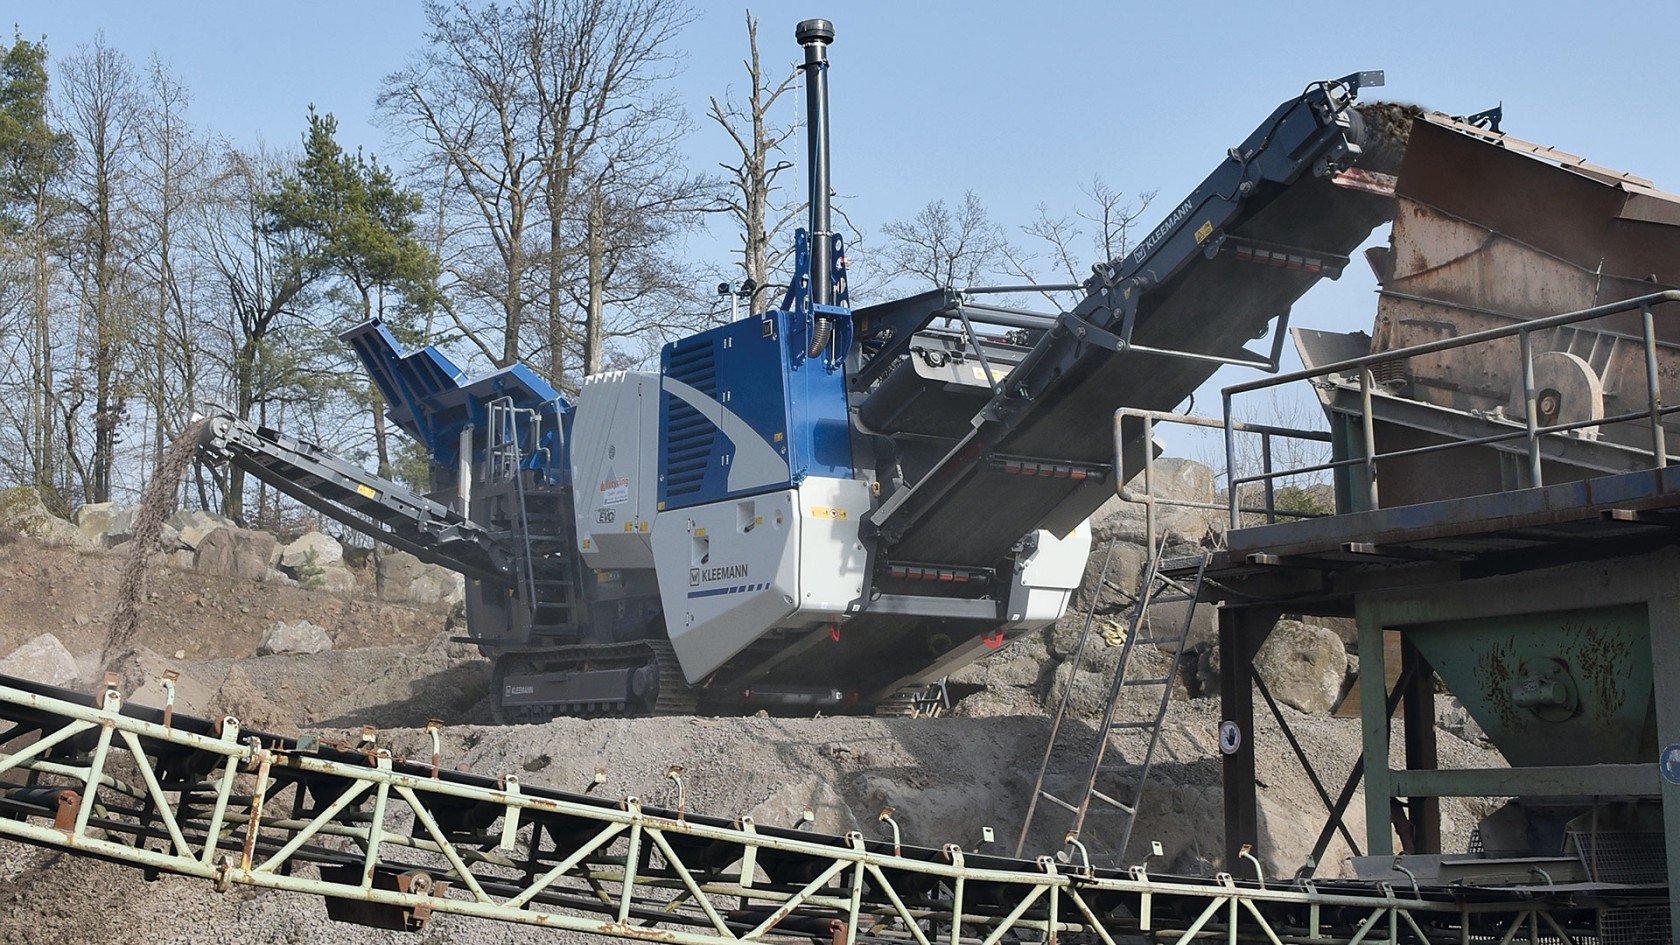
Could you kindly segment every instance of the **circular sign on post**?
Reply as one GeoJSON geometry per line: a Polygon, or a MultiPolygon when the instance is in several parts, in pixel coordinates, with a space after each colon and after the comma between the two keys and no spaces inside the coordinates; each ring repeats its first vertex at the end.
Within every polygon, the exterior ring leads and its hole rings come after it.
{"type": "MultiPolygon", "coordinates": [[[[1219,725],[1219,750],[1226,755],[1230,755],[1238,751],[1242,744],[1242,731],[1234,721],[1226,720],[1219,725]]],[[[1672,746],[1679,751],[1680,746],[1672,746]]]]}
{"type": "Polygon", "coordinates": [[[1661,754],[1659,764],[1662,777],[1671,784],[1680,785],[1680,744],[1669,744],[1661,754]]]}

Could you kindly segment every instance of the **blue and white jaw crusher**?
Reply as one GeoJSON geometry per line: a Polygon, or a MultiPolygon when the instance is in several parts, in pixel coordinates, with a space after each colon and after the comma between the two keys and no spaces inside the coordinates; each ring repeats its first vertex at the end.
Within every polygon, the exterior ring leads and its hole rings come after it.
{"type": "Polygon", "coordinates": [[[314,446],[224,415],[211,424],[203,454],[238,465],[345,524],[468,576],[467,632],[493,662],[498,714],[505,719],[694,712],[877,710],[1061,616],[1082,578],[1092,539],[1085,521],[1150,447],[1136,430],[1115,449],[1112,415],[1121,406],[1171,410],[1225,362],[1275,368],[1291,303],[1321,278],[1338,276],[1351,251],[1392,214],[1392,198],[1367,182],[1395,150],[1353,105],[1359,86],[1381,84],[1380,72],[1317,83],[1281,106],[1129,255],[1097,266],[1073,310],[1046,314],[984,303],[985,292],[950,287],[854,310],[840,237],[830,230],[826,79],[832,24],[812,19],[798,24],[808,94],[810,222],[797,236],[796,271],[780,305],[666,345],[658,372],[612,372],[586,378],[573,400],[520,363],[471,379],[434,347],[406,353],[376,320],[345,333],[387,400],[390,420],[425,445],[433,461],[425,495],[376,477],[314,446]],[[1270,332],[1269,355],[1243,345],[1270,332]]]}

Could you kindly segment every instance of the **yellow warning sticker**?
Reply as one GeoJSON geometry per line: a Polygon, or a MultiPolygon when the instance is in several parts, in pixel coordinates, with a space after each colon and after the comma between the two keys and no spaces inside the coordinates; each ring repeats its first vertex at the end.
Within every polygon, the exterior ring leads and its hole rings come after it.
{"type": "Polygon", "coordinates": [[[810,510],[810,514],[812,518],[824,518],[843,521],[848,519],[848,515],[845,509],[828,507],[814,506],[810,510]]]}
{"type": "Polygon", "coordinates": [[[1195,239],[1198,244],[1204,241],[1213,231],[1213,227],[1210,221],[1205,221],[1195,232],[1195,239]]]}
{"type": "Polygon", "coordinates": [[[376,497],[376,490],[372,487],[365,484],[358,484],[357,488],[357,492],[363,496],[368,498],[372,498],[376,497]]]}
{"type": "Polygon", "coordinates": [[[1010,367],[994,365],[991,368],[991,378],[988,378],[986,367],[976,364],[970,366],[975,378],[980,381],[987,382],[992,378],[1000,380],[1008,376],[1010,367]]]}

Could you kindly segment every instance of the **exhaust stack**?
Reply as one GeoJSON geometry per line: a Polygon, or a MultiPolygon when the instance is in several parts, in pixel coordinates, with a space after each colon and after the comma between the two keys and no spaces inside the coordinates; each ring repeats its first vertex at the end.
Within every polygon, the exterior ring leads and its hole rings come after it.
{"type": "MultiPolygon", "coordinates": [[[[830,229],[828,111],[826,76],[828,64],[826,50],[836,37],[832,23],[825,19],[810,19],[798,22],[795,33],[797,42],[804,48],[805,56],[801,69],[805,72],[807,92],[809,194],[809,224],[811,244],[811,299],[817,305],[832,305],[834,301],[832,265],[832,235],[830,229]]],[[[820,319],[817,336],[826,335],[827,319],[820,319]]]]}

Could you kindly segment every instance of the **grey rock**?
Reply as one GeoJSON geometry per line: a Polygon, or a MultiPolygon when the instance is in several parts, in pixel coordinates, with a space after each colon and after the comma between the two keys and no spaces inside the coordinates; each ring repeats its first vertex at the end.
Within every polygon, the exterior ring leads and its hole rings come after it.
{"type": "Polygon", "coordinates": [[[1438,728],[1469,742],[1476,743],[1488,743],[1488,737],[1483,729],[1458,698],[1449,695],[1435,699],[1435,709],[1438,728]]]}
{"type": "Polygon", "coordinates": [[[341,564],[336,564],[325,568],[309,582],[300,581],[301,586],[316,588],[338,594],[348,593],[356,589],[356,580],[352,572],[341,564]]]}
{"type": "Polygon", "coordinates": [[[1095,596],[1097,613],[1117,613],[1130,607],[1128,595],[1135,594],[1146,556],[1142,544],[1121,540],[1110,542],[1094,543],[1086,564],[1081,584],[1069,609],[1069,613],[1082,613],[1089,610],[1095,596]]]}
{"type": "Polygon", "coordinates": [[[269,559],[277,544],[274,536],[265,532],[229,527],[214,530],[204,537],[195,553],[195,568],[203,573],[245,580],[262,581],[269,569],[269,559]]]}
{"type": "Polygon", "coordinates": [[[212,523],[205,525],[190,522],[180,527],[177,536],[180,544],[187,549],[196,550],[207,536],[215,530],[224,526],[219,523],[212,523]]]}
{"type": "Polygon", "coordinates": [[[84,504],[73,512],[72,519],[74,523],[84,536],[101,547],[105,546],[105,536],[109,531],[112,519],[116,510],[116,505],[110,502],[84,504]]]}
{"type": "Polygon", "coordinates": [[[0,661],[0,673],[53,686],[70,686],[79,682],[80,674],[73,655],[53,634],[41,634],[24,643],[0,661]]]}
{"type": "Polygon", "coordinates": [[[35,489],[21,486],[0,491],[0,530],[15,532],[52,546],[78,548],[96,547],[93,542],[85,538],[79,529],[70,522],[53,515],[46,507],[35,489]]]}
{"type": "Polygon", "coordinates": [[[404,551],[394,551],[381,554],[379,565],[379,575],[388,599],[404,599],[404,593],[409,585],[421,577],[425,572],[427,565],[414,555],[404,551]]]}
{"type": "Polygon", "coordinates": [[[166,521],[178,530],[183,531],[190,527],[207,532],[216,528],[234,524],[232,521],[220,515],[201,509],[180,509],[171,514],[166,521]]]}
{"type": "MultiPolygon", "coordinates": [[[[1153,463],[1152,493],[1158,500],[1214,503],[1217,498],[1213,471],[1201,463],[1181,458],[1160,458],[1153,463]]],[[[1157,502],[1157,540],[1163,537],[1182,546],[1197,546],[1221,540],[1228,524],[1228,513],[1220,509],[1201,509],[1157,502]]],[[[1147,507],[1142,503],[1126,501],[1117,496],[1105,502],[1091,518],[1094,541],[1099,542],[1114,539],[1141,544],[1146,542],[1147,507]]],[[[1130,491],[1141,494],[1145,491],[1141,473],[1126,485],[1130,491]]]]}
{"type": "Polygon", "coordinates": [[[984,685],[994,687],[1014,687],[1036,689],[1045,667],[1053,662],[1044,640],[1038,634],[1029,634],[986,658],[963,668],[951,675],[950,682],[984,685]]]}
{"type": "MultiPolygon", "coordinates": [[[[1143,635],[1151,637],[1164,637],[1176,639],[1177,634],[1184,629],[1185,611],[1191,605],[1187,602],[1165,602],[1151,605],[1147,625],[1143,635]]],[[[1216,605],[1203,603],[1194,605],[1184,646],[1188,649],[1218,640],[1218,614],[1216,605]]],[[[1171,641],[1155,644],[1163,650],[1171,650],[1175,644],[1171,641]]]]}
{"type": "Polygon", "coordinates": [[[307,533],[285,546],[280,555],[279,565],[292,573],[302,581],[305,576],[299,572],[312,568],[326,568],[343,563],[343,549],[341,544],[333,538],[317,531],[307,533]]]}
{"type": "Polygon", "coordinates": [[[1255,657],[1255,670],[1276,699],[1303,712],[1317,713],[1329,711],[1339,699],[1347,672],[1347,654],[1339,637],[1332,630],[1291,620],[1280,620],[1255,657]]]}
{"type": "Polygon", "coordinates": [[[423,606],[440,604],[452,607],[463,602],[465,598],[465,579],[460,573],[434,565],[426,565],[420,575],[408,585],[403,599],[412,605],[423,606]]]}
{"type": "Polygon", "coordinates": [[[311,654],[323,652],[332,649],[332,640],[326,629],[304,619],[294,622],[279,621],[267,628],[258,650],[258,655],[297,654],[311,654]]]}
{"type": "Polygon", "coordinates": [[[104,541],[107,547],[113,547],[131,540],[134,535],[137,508],[130,506],[121,506],[113,509],[105,530],[104,541]]]}

